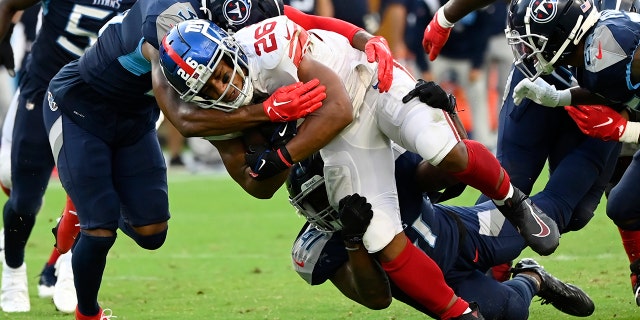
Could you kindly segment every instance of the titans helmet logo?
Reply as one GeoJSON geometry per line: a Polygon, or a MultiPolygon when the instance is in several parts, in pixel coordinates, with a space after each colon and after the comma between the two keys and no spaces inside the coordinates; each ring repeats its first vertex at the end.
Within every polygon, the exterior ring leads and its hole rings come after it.
{"type": "Polygon", "coordinates": [[[531,14],[531,18],[538,23],[546,23],[552,20],[556,16],[557,10],[557,0],[532,0],[529,5],[530,10],[531,14]]]}
{"type": "Polygon", "coordinates": [[[252,5],[251,0],[226,0],[223,5],[223,13],[226,20],[228,21],[230,25],[238,25],[246,22],[249,17],[251,10],[252,5]]]}

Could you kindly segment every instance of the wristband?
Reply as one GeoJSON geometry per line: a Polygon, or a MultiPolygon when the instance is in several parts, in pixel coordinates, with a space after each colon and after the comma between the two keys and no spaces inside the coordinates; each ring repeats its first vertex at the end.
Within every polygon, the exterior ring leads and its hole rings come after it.
{"type": "Polygon", "coordinates": [[[626,128],[620,137],[619,141],[621,142],[630,143],[638,143],[638,139],[640,135],[640,123],[638,122],[628,122],[626,128]]]}
{"type": "Polygon", "coordinates": [[[441,7],[437,12],[437,21],[440,26],[447,29],[452,28],[454,25],[455,24],[449,21],[448,21],[444,14],[444,7],[441,7]]]}
{"type": "Polygon", "coordinates": [[[571,105],[572,96],[571,93],[570,89],[567,89],[563,90],[559,90],[558,93],[558,105],[556,106],[562,106],[562,107],[566,106],[571,105]]]}

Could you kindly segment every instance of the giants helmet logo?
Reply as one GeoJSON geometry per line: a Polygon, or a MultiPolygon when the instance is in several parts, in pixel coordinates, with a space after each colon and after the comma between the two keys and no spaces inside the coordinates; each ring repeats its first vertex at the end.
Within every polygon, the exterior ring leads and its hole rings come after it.
{"type": "Polygon", "coordinates": [[[530,12],[531,14],[531,18],[535,21],[539,23],[546,23],[552,20],[555,16],[557,12],[557,0],[532,0],[529,5],[530,12]]]}
{"type": "Polygon", "coordinates": [[[252,5],[251,0],[226,0],[223,5],[223,13],[225,18],[229,23],[229,25],[237,25],[242,24],[248,20],[251,10],[252,5]]]}

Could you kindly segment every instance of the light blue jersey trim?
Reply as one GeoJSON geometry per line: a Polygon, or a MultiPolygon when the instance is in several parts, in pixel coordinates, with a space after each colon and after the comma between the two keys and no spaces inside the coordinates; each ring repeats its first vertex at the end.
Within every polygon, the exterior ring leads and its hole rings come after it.
{"type": "Polygon", "coordinates": [[[41,5],[42,7],[42,15],[45,16],[46,16],[48,12],[48,8],[50,3],[50,0],[44,0],[41,5]]]}
{"type": "Polygon", "coordinates": [[[129,54],[122,56],[118,57],[119,63],[127,70],[136,76],[140,76],[151,71],[151,63],[145,59],[142,53],[142,44],[144,43],[144,39],[141,39],[135,51],[129,54]]]}

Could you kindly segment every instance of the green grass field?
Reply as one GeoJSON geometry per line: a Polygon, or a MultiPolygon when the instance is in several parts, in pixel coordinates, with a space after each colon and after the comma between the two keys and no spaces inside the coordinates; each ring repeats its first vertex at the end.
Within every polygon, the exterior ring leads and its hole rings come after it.
{"type": "MultiPolygon", "coordinates": [[[[289,257],[291,245],[303,222],[288,204],[284,187],[273,200],[256,200],[247,195],[226,175],[194,175],[170,170],[170,205],[172,213],[168,239],[161,249],[151,252],[138,248],[130,238],[121,235],[110,253],[99,298],[102,307],[112,309],[118,320],[203,319],[281,319],[285,320],[310,319],[423,319],[426,317],[397,301],[384,311],[371,311],[345,298],[329,283],[315,287],[309,286],[294,273],[289,257]]],[[[586,290],[596,302],[596,311],[592,319],[640,319],[640,310],[633,301],[628,276],[628,265],[615,226],[607,219],[602,203],[593,221],[583,230],[563,236],[558,250],[551,257],[541,257],[529,250],[523,252],[523,256],[534,257],[553,274],[586,290]]],[[[73,319],[73,315],[57,313],[51,301],[37,297],[38,275],[52,248],[53,240],[50,230],[64,205],[64,193],[57,180],[52,180],[45,202],[27,248],[26,254],[32,310],[23,314],[0,313],[0,319],[73,319]]],[[[549,305],[541,306],[534,297],[530,319],[570,319],[549,305]]],[[[453,203],[470,204],[475,200],[477,193],[471,189],[453,203]]]]}

